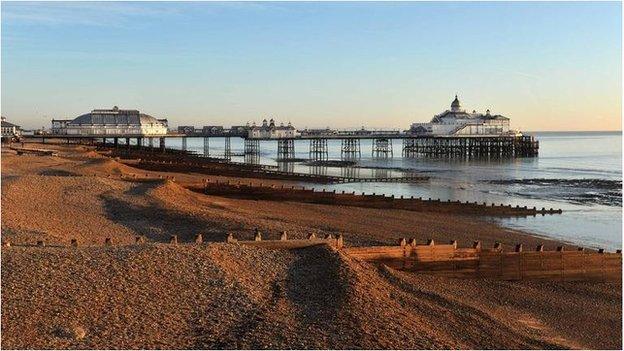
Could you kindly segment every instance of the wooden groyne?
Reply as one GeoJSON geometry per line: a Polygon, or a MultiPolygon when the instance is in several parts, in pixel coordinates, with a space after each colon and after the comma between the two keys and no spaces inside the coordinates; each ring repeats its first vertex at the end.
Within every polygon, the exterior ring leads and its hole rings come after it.
{"type": "MultiPolygon", "coordinates": [[[[253,240],[238,240],[230,232],[225,239],[226,243],[266,249],[299,249],[321,245],[325,245],[356,259],[376,264],[382,264],[394,269],[408,272],[437,275],[460,278],[482,278],[504,280],[548,280],[571,281],[583,280],[588,281],[621,281],[622,273],[622,255],[620,250],[614,253],[602,250],[592,251],[581,249],[567,250],[561,245],[554,251],[544,251],[543,245],[538,245],[532,250],[524,249],[520,243],[510,251],[505,251],[501,243],[495,243],[492,248],[483,248],[478,240],[471,247],[459,248],[456,241],[440,245],[430,239],[426,244],[417,244],[415,239],[400,239],[397,246],[345,247],[341,233],[334,237],[330,233],[322,238],[311,232],[305,239],[290,239],[285,231],[281,232],[279,239],[266,240],[259,229],[255,229],[253,240]]],[[[12,246],[33,247],[42,249],[75,248],[80,246],[76,239],[71,239],[69,245],[48,245],[41,240],[34,244],[12,245],[6,237],[1,244],[6,250],[12,246]]],[[[204,243],[202,234],[197,234],[192,241],[180,242],[177,235],[171,235],[168,241],[169,245],[196,245],[204,243]]],[[[103,244],[106,248],[116,246],[111,238],[105,238],[103,244]]],[[[143,245],[147,242],[143,236],[137,236],[134,245],[143,245]]]]}
{"type": "Polygon", "coordinates": [[[502,204],[452,201],[443,201],[436,199],[418,197],[388,196],[384,194],[368,194],[364,193],[328,191],[324,189],[290,186],[283,186],[267,185],[262,183],[225,181],[212,181],[206,178],[202,186],[188,186],[190,190],[210,195],[247,199],[278,201],[289,201],[350,206],[371,208],[396,209],[424,212],[446,212],[458,214],[468,214],[498,216],[530,216],[562,213],[561,209],[533,208],[507,205],[502,204]]]}
{"type": "Polygon", "coordinates": [[[491,249],[482,248],[478,240],[471,248],[458,248],[456,241],[444,245],[435,244],[433,240],[424,245],[417,245],[413,239],[409,244],[405,239],[401,239],[398,246],[352,247],[343,249],[346,254],[368,262],[381,263],[398,270],[458,277],[470,277],[506,280],[528,280],[532,279],[551,280],[583,280],[616,281],[621,280],[622,270],[622,255],[620,249],[615,253],[609,253],[602,250],[595,252],[582,250],[566,251],[562,245],[555,251],[543,251],[543,246],[539,245],[533,250],[524,250],[522,245],[517,245],[513,251],[504,251],[502,245],[498,243],[491,249]]]}
{"type": "Polygon", "coordinates": [[[277,170],[264,166],[229,162],[219,159],[215,159],[197,156],[176,150],[170,153],[154,153],[133,149],[112,149],[111,156],[129,159],[138,160],[138,164],[133,164],[134,167],[146,170],[183,173],[188,172],[210,175],[217,175],[250,178],[290,180],[322,184],[330,184],[364,182],[383,182],[410,183],[427,181],[430,177],[422,176],[389,177],[377,178],[366,178],[339,176],[321,175],[305,173],[287,172],[277,170]]]}
{"type": "Polygon", "coordinates": [[[10,147],[11,150],[16,151],[17,155],[30,154],[36,155],[39,156],[58,156],[58,152],[52,150],[36,148],[13,147],[10,147]]]}

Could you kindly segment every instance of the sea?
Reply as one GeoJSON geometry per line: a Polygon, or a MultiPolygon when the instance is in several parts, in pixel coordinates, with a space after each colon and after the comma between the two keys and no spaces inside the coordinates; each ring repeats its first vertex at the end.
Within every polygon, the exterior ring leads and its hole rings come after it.
{"type": "MultiPolygon", "coordinates": [[[[361,155],[348,166],[342,164],[320,165],[308,161],[309,141],[295,140],[295,162],[277,162],[277,141],[261,141],[259,157],[232,156],[231,161],[261,164],[286,171],[367,178],[398,177],[416,174],[430,176],[429,181],[414,183],[364,182],[314,186],[319,189],[401,196],[409,196],[447,200],[472,201],[563,210],[562,214],[539,216],[488,219],[509,228],[523,230],[576,245],[613,250],[622,248],[622,132],[537,132],[531,133],[540,143],[539,156],[530,158],[475,160],[424,157],[402,158],[402,141],[394,140],[392,157],[373,157],[371,141],[361,140],[361,155]]],[[[222,157],[224,153],[224,138],[210,138],[209,156],[222,157]]],[[[328,160],[341,160],[341,140],[328,140],[328,160]]],[[[203,138],[188,138],[187,150],[204,154],[203,138]]],[[[244,142],[239,138],[231,138],[231,153],[242,156],[244,142]]],[[[167,139],[167,147],[181,149],[181,139],[167,139]]]]}

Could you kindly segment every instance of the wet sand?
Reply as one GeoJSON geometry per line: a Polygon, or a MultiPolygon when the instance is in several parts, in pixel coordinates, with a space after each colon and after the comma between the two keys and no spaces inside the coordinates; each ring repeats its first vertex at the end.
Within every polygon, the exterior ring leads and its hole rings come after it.
{"type": "MultiPolygon", "coordinates": [[[[486,247],[499,240],[508,249],[520,241],[527,247],[543,242],[548,250],[559,244],[523,232],[505,229],[474,216],[268,201],[242,200],[203,195],[185,189],[183,184],[200,182],[206,176],[194,174],[165,174],[177,180],[145,183],[108,178],[107,174],[140,174],[146,172],[100,156],[85,146],[40,146],[59,150],[60,157],[19,155],[2,150],[2,240],[10,240],[15,246],[2,248],[2,348],[621,348],[621,283],[509,282],[446,278],[404,273],[359,262],[325,247],[294,250],[266,250],[216,243],[197,245],[165,245],[171,235],[177,235],[183,244],[201,232],[205,241],[222,242],[230,231],[240,238],[252,238],[253,228],[259,228],[266,238],[278,238],[282,229],[292,238],[305,238],[309,233],[343,235],[347,245],[395,244],[400,237],[413,237],[422,242],[429,238],[441,243],[455,238],[462,247],[480,239],[486,247]],[[131,245],[138,234],[147,237],[147,245],[131,245]],[[43,239],[49,247],[21,247],[15,245],[32,244],[43,239]],[[101,246],[107,237],[113,238],[114,247],[101,246]],[[78,239],[80,248],[67,247],[72,238],[78,239]]],[[[294,184],[277,180],[261,180],[267,184],[294,184]]]]}

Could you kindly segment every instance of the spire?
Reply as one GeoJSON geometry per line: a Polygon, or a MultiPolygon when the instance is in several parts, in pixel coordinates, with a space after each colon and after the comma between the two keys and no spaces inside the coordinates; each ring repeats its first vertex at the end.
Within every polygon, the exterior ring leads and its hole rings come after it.
{"type": "Polygon", "coordinates": [[[455,98],[451,104],[451,111],[453,112],[457,112],[461,111],[461,106],[457,95],[456,93],[455,98]]]}

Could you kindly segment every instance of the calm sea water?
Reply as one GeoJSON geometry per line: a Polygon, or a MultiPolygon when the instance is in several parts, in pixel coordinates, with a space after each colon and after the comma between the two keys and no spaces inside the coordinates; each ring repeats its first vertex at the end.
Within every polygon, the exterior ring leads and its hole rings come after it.
{"type": "MultiPolygon", "coordinates": [[[[612,250],[622,247],[622,138],[619,132],[547,132],[534,134],[540,142],[540,157],[509,160],[465,160],[420,158],[401,158],[401,141],[395,141],[392,158],[372,158],[370,141],[361,141],[361,155],[355,167],[331,167],[309,166],[301,162],[279,163],[275,161],[277,145],[274,141],[261,142],[261,155],[255,159],[233,156],[232,161],[257,163],[274,166],[287,170],[320,174],[371,177],[402,176],[414,172],[431,176],[430,182],[410,184],[384,183],[360,183],[325,185],[325,189],[434,198],[507,204],[534,207],[561,208],[564,214],[556,215],[506,219],[491,219],[507,227],[526,230],[546,236],[589,247],[602,247],[612,250]]],[[[222,155],[224,151],[224,139],[210,138],[210,155],[222,155]]],[[[340,160],[340,140],[328,141],[329,160],[340,160]]],[[[296,158],[308,158],[308,141],[296,141],[295,146],[296,158]]],[[[187,146],[189,150],[203,153],[203,139],[189,139],[187,146]]],[[[232,152],[243,153],[243,139],[231,138],[232,152]]],[[[167,140],[167,147],[181,148],[181,140],[167,140]]]]}

